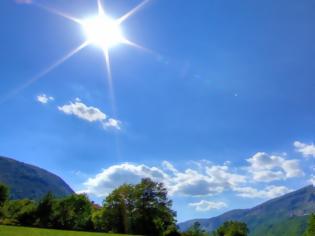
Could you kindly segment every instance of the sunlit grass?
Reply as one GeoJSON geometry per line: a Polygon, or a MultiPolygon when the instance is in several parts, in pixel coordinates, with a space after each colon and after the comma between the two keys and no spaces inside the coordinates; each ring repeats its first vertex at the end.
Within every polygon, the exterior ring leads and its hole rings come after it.
{"type": "Polygon", "coordinates": [[[0,236],[121,236],[123,235],[116,234],[95,233],[91,232],[87,232],[69,231],[60,230],[44,229],[33,228],[25,227],[5,226],[0,226],[0,236]]]}

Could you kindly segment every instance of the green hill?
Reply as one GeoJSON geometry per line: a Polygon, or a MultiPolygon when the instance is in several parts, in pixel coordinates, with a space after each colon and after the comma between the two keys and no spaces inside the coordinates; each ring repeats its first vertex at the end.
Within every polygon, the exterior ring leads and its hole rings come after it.
{"type": "Polygon", "coordinates": [[[69,195],[75,192],[59,177],[45,170],[35,166],[27,164],[8,158],[4,157],[0,157],[0,182],[6,184],[10,189],[12,199],[20,199],[24,198],[35,199],[39,199],[49,191],[53,193],[54,195],[59,197],[69,195]]]}
{"type": "Polygon", "coordinates": [[[277,236],[282,235],[291,236],[302,235],[306,227],[309,214],[315,212],[315,188],[311,185],[266,202],[250,209],[233,210],[216,217],[205,219],[196,219],[178,224],[181,230],[185,230],[191,226],[196,221],[200,222],[203,228],[210,232],[214,230],[226,221],[231,220],[235,220],[245,222],[248,226],[250,230],[250,236],[277,236]]]}

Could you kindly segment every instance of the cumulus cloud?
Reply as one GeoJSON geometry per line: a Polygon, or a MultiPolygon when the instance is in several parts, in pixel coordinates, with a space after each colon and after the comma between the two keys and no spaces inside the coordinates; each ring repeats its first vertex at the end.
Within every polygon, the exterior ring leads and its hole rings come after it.
{"type": "Polygon", "coordinates": [[[98,122],[105,128],[110,128],[121,129],[120,123],[122,122],[112,118],[108,118],[106,114],[99,109],[99,108],[91,106],[88,106],[82,102],[79,98],[76,98],[74,102],[71,102],[62,106],[58,106],[58,110],[68,115],[73,115],[79,118],[89,122],[98,122]]]}
{"type": "Polygon", "coordinates": [[[191,203],[189,203],[189,206],[194,207],[196,211],[203,211],[201,212],[209,211],[215,209],[219,209],[226,208],[227,206],[227,204],[223,202],[219,201],[214,201],[200,200],[202,201],[191,203]]]}
{"type": "Polygon", "coordinates": [[[94,177],[90,178],[85,182],[86,192],[100,196],[104,196],[118,186],[125,183],[137,183],[143,178],[150,178],[156,181],[163,182],[171,195],[203,196],[217,194],[222,192],[226,189],[231,189],[242,183],[245,183],[245,177],[241,175],[231,172],[227,166],[209,165],[211,164],[206,165],[203,170],[188,169],[181,171],[177,170],[171,163],[165,161],[161,164],[163,168],[127,163],[112,166],[102,171],[94,177]]]}
{"type": "Polygon", "coordinates": [[[246,161],[250,163],[248,170],[252,175],[254,181],[263,182],[269,182],[277,180],[284,180],[288,178],[296,177],[301,176],[305,173],[300,169],[299,165],[299,161],[294,159],[290,160],[285,159],[284,157],[272,155],[262,152],[258,152],[253,156],[246,161]]]}
{"type": "Polygon", "coordinates": [[[155,167],[149,167],[145,165],[138,165],[127,163],[123,164],[110,166],[109,168],[105,169],[94,177],[88,179],[85,183],[86,188],[85,192],[96,195],[101,197],[105,196],[114,189],[119,186],[126,183],[131,184],[139,183],[142,178],[151,178],[152,180],[165,182],[169,176],[159,169],[155,167]]]}
{"type": "Polygon", "coordinates": [[[297,152],[301,153],[304,157],[315,157],[315,145],[313,144],[307,144],[297,141],[295,141],[294,144],[293,144],[297,152]]]}
{"type": "Polygon", "coordinates": [[[236,191],[238,196],[244,197],[247,198],[258,198],[269,199],[277,197],[292,191],[292,190],[284,186],[278,186],[270,185],[272,186],[267,186],[267,187],[261,190],[256,189],[251,187],[240,187],[234,188],[234,191],[236,191]]]}
{"type": "Polygon", "coordinates": [[[54,97],[46,95],[47,94],[41,94],[37,96],[36,99],[37,101],[43,104],[46,104],[51,101],[54,101],[54,97]]]}

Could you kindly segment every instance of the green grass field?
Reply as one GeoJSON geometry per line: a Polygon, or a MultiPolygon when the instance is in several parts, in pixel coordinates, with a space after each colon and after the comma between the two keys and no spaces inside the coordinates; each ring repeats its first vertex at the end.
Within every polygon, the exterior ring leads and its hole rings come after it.
{"type": "MultiPolygon", "coordinates": [[[[0,236],[121,236],[123,235],[114,234],[96,233],[86,232],[66,231],[61,230],[43,229],[32,228],[24,227],[4,226],[0,226],[0,236]]],[[[122,236],[126,236],[128,235],[124,235],[122,236]]]]}

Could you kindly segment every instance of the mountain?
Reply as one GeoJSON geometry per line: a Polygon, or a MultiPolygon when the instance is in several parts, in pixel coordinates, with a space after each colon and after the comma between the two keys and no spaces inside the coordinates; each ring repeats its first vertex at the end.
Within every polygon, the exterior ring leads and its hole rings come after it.
{"type": "Polygon", "coordinates": [[[10,188],[11,198],[14,199],[20,199],[24,198],[35,199],[39,199],[49,191],[53,193],[54,195],[59,197],[69,195],[75,192],[59,177],[45,170],[38,167],[21,162],[8,158],[4,157],[0,157],[0,183],[4,183],[10,188]]]}
{"type": "Polygon", "coordinates": [[[245,209],[233,210],[213,218],[205,219],[196,219],[184,222],[179,224],[180,229],[183,231],[189,228],[194,222],[198,221],[204,229],[210,232],[217,228],[226,221],[231,220],[235,220],[245,222],[248,226],[250,230],[250,236],[275,236],[282,235],[291,236],[302,235],[306,227],[309,213],[315,213],[315,187],[311,185],[268,201],[250,209],[245,209]]]}

